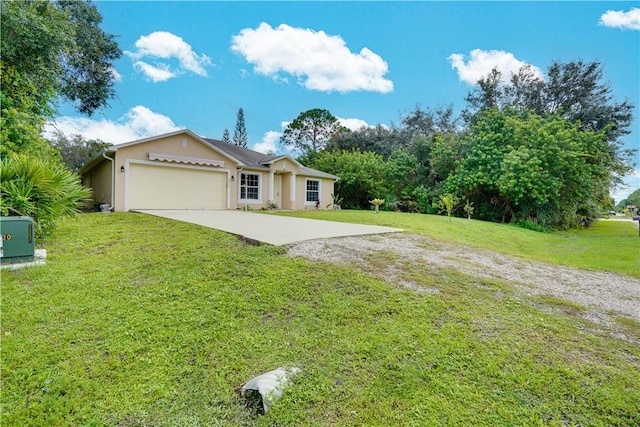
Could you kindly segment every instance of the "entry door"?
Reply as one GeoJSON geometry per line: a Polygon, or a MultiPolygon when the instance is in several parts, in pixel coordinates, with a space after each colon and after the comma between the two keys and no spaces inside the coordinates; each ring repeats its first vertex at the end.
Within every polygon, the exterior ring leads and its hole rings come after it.
{"type": "Polygon", "coordinates": [[[274,201],[277,205],[280,210],[282,207],[282,175],[275,175],[274,178],[274,193],[275,191],[274,197],[274,201]]]}

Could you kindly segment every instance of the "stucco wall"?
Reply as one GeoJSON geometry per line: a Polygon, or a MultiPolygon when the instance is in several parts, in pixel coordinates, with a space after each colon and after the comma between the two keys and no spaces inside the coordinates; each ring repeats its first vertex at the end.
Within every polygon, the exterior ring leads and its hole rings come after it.
{"type": "Polygon", "coordinates": [[[327,179],[312,177],[298,176],[296,180],[296,200],[293,209],[297,210],[316,209],[315,202],[306,202],[306,184],[307,180],[316,180],[320,181],[320,203],[317,209],[326,209],[326,206],[332,202],[330,194],[334,192],[334,179],[327,179]]]}
{"type": "MultiPolygon", "coordinates": [[[[149,162],[149,153],[158,153],[186,157],[223,161],[224,166],[210,168],[218,170],[228,170],[230,175],[235,176],[235,182],[239,182],[239,176],[236,176],[236,166],[235,162],[187,134],[178,134],[147,142],[129,146],[119,147],[115,154],[116,164],[115,184],[116,192],[115,206],[118,211],[125,211],[125,191],[127,176],[127,163],[138,161],[149,162]],[[121,172],[121,166],[125,166],[125,173],[121,172]]],[[[230,185],[231,192],[229,209],[235,209],[238,196],[238,185],[230,185]]]]}
{"type": "Polygon", "coordinates": [[[111,169],[111,162],[105,160],[84,177],[85,181],[85,185],[91,188],[93,192],[91,205],[100,204],[112,204],[112,183],[111,178],[112,174],[111,169]]]}
{"type": "MultiPolygon", "coordinates": [[[[278,208],[291,210],[316,209],[314,202],[306,203],[306,177],[299,174],[301,169],[295,162],[287,158],[282,158],[268,165],[269,170],[245,167],[239,171],[237,162],[221,153],[214,148],[188,133],[179,133],[172,135],[118,146],[113,154],[115,161],[114,183],[115,195],[113,202],[114,210],[123,211],[127,209],[127,186],[133,178],[138,185],[135,191],[139,191],[139,185],[153,185],[154,180],[147,184],[137,178],[130,171],[137,164],[161,165],[184,168],[208,169],[213,171],[226,173],[227,199],[229,209],[258,209],[270,207],[271,202],[277,204],[278,208]],[[240,200],[241,172],[260,175],[260,187],[259,200],[240,200]],[[149,158],[149,153],[155,153],[166,156],[176,156],[180,159],[170,158],[149,158]],[[219,165],[207,165],[195,160],[202,159],[224,163],[219,165]],[[295,190],[292,184],[292,176],[295,176],[295,190]],[[275,186],[270,190],[271,178],[275,186]],[[282,182],[281,187],[277,186],[278,179],[282,182]],[[292,202],[292,191],[296,193],[292,202]]],[[[86,184],[93,188],[96,203],[112,203],[111,161],[104,160],[84,175],[86,184]]],[[[320,190],[320,209],[325,209],[331,202],[330,194],[334,192],[334,179],[309,178],[321,181],[320,190]]]]}

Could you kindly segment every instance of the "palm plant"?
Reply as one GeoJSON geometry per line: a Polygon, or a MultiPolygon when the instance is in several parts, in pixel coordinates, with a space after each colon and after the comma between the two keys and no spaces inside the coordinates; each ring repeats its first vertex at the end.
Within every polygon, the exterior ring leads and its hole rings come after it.
{"type": "Polygon", "coordinates": [[[4,216],[28,216],[33,218],[37,237],[44,237],[53,229],[60,219],[76,214],[83,205],[91,196],[90,190],[82,186],[77,175],[65,168],[62,164],[51,161],[22,154],[10,154],[2,158],[0,174],[0,214],[4,216]]]}

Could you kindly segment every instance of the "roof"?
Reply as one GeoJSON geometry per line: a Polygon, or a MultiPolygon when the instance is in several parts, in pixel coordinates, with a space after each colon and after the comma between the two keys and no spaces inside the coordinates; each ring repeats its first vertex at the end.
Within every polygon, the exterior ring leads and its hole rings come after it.
{"type": "Polygon", "coordinates": [[[335,179],[339,178],[334,175],[304,166],[288,155],[268,155],[239,146],[218,140],[207,138],[203,139],[210,143],[222,151],[228,153],[243,163],[247,167],[257,169],[269,170],[271,164],[283,159],[290,160],[298,166],[300,175],[322,178],[335,179]]]}
{"type": "Polygon", "coordinates": [[[204,140],[220,150],[238,160],[244,166],[260,169],[269,169],[270,160],[279,156],[266,155],[234,144],[226,143],[222,141],[208,138],[203,138],[204,140]]]}
{"type": "Polygon", "coordinates": [[[300,175],[332,179],[339,179],[334,175],[304,166],[288,155],[268,155],[239,146],[214,139],[200,137],[188,129],[183,129],[169,133],[132,141],[121,144],[110,146],[86,163],[80,170],[80,174],[84,173],[103,160],[105,154],[112,154],[120,148],[144,143],[158,139],[183,133],[185,133],[209,146],[214,150],[236,162],[239,167],[244,167],[259,170],[270,170],[270,165],[281,159],[288,159],[298,166],[300,175]]]}

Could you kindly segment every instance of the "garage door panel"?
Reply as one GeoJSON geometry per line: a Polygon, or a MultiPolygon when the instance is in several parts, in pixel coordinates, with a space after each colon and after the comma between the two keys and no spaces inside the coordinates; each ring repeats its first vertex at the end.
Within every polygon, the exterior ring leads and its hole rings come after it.
{"type": "Polygon", "coordinates": [[[226,173],[193,168],[140,164],[131,164],[129,170],[128,185],[129,209],[226,209],[226,173]]]}

